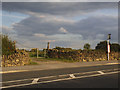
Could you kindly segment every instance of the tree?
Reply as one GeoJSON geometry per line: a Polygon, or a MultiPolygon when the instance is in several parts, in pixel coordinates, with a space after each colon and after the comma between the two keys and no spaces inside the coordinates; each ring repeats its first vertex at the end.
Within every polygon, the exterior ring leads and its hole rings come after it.
{"type": "Polygon", "coordinates": [[[37,48],[33,48],[32,47],[31,52],[37,52],[37,48]]]}
{"type": "Polygon", "coordinates": [[[15,43],[15,42],[9,39],[7,35],[1,35],[0,37],[2,37],[2,55],[9,55],[15,53],[16,48],[15,43]]]}
{"type": "Polygon", "coordinates": [[[107,41],[103,41],[99,43],[98,43],[96,47],[94,48],[97,50],[103,50],[107,51],[107,41]]]}
{"type": "Polygon", "coordinates": [[[87,42],[84,46],[84,50],[90,50],[90,44],[88,43],[87,42]]]}
{"type": "Polygon", "coordinates": [[[66,52],[67,51],[72,51],[72,48],[67,48],[55,46],[57,47],[53,48],[54,49],[61,50],[66,52]]]}
{"type": "Polygon", "coordinates": [[[63,48],[61,47],[55,46],[57,47],[53,48],[54,49],[61,50],[63,48]]]}
{"type": "Polygon", "coordinates": [[[116,52],[120,51],[120,45],[116,43],[112,43],[111,46],[111,51],[115,51],[116,52]]]}
{"type": "MultiPolygon", "coordinates": [[[[96,47],[94,48],[97,50],[102,50],[107,51],[107,41],[103,41],[99,43],[98,43],[96,47]]],[[[112,43],[112,45],[110,42],[110,50],[112,51],[116,51],[114,52],[120,51],[120,45],[116,43],[112,43]]]]}

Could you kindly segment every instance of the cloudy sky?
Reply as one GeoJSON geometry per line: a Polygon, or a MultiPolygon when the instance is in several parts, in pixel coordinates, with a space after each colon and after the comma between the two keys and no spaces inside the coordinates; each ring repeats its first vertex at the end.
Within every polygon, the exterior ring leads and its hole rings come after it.
{"type": "Polygon", "coordinates": [[[42,49],[48,47],[46,46],[47,42],[50,42],[50,48],[53,48],[57,46],[65,47],[69,47],[77,49],[82,49],[85,43],[89,43],[91,46],[91,48],[95,48],[95,47],[99,42],[107,39],[107,35],[111,32],[112,36],[111,42],[114,43],[118,42],[118,6],[117,2],[3,2],[2,5],[2,33],[7,34],[8,34],[10,38],[17,41],[17,47],[20,48],[34,48],[36,47],[42,49]]]}

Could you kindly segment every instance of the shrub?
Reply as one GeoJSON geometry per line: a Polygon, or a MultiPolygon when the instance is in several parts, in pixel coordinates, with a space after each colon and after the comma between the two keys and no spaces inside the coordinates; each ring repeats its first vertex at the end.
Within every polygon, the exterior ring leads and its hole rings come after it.
{"type": "Polygon", "coordinates": [[[7,35],[1,35],[0,37],[2,37],[2,55],[7,55],[7,56],[15,53],[15,47],[16,49],[15,42],[9,39],[7,35]]]}

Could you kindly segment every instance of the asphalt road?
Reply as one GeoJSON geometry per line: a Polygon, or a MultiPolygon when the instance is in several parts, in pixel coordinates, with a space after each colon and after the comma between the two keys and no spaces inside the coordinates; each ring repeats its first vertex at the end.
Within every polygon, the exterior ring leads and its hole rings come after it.
{"type": "Polygon", "coordinates": [[[2,75],[3,83],[2,82],[3,86],[1,87],[6,88],[21,88],[19,87],[26,88],[97,88],[95,87],[100,88],[118,88],[118,65],[102,65],[100,66],[92,66],[86,67],[72,68],[48,70],[42,70],[23,72],[10,73],[6,73],[2,75]]]}
{"type": "Polygon", "coordinates": [[[46,83],[32,85],[17,87],[18,88],[118,88],[118,74],[109,74],[111,75],[106,75],[91,77],[82,78],[78,79],[66,80],[54,82],[46,83]]]}

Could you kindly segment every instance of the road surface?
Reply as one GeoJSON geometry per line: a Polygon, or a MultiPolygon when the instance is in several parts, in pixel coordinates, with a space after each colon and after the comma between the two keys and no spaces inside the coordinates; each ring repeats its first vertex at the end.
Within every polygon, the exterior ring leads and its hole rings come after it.
{"type": "Polygon", "coordinates": [[[118,88],[119,81],[118,80],[119,70],[118,66],[120,65],[102,65],[100,66],[90,66],[86,67],[68,68],[59,69],[47,70],[42,70],[23,72],[9,73],[5,73],[1,76],[3,77],[2,88],[118,88]]]}

